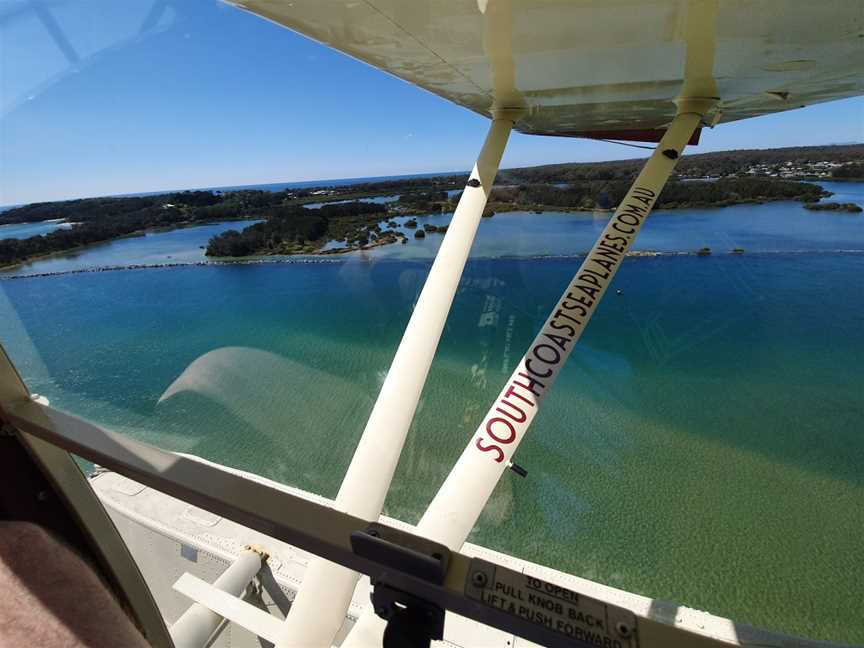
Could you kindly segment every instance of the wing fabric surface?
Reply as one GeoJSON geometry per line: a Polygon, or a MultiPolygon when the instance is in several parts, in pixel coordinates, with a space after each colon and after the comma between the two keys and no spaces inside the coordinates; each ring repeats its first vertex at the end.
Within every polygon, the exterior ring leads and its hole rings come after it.
{"type": "Polygon", "coordinates": [[[493,107],[523,107],[528,111],[516,129],[528,134],[577,135],[595,131],[650,130],[663,129],[675,112],[669,101],[680,95],[721,97],[715,121],[723,123],[864,94],[864,5],[858,0],[553,0],[431,0],[420,2],[397,0],[237,0],[238,5],[478,113],[489,116],[493,107]]]}

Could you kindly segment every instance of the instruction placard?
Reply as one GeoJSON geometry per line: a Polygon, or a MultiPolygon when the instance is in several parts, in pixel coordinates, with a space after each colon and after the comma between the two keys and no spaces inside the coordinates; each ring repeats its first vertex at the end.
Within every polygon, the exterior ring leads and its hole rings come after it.
{"type": "Polygon", "coordinates": [[[585,596],[560,586],[523,573],[513,571],[480,559],[473,559],[465,587],[466,596],[533,624],[539,625],[570,639],[570,645],[590,647],[615,648],[636,648],[638,644],[636,636],[636,620],[632,612],[585,596]]]}

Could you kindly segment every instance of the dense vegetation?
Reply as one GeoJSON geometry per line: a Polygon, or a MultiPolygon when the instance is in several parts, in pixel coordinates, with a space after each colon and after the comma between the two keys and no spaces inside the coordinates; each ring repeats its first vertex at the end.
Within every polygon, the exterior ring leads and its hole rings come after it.
{"type": "Polygon", "coordinates": [[[247,218],[266,218],[269,212],[285,200],[284,194],[261,191],[244,191],[221,194],[208,191],[195,191],[138,197],[119,197],[84,199],[49,203],[37,203],[11,209],[0,215],[0,224],[35,222],[52,219],[63,219],[77,224],[73,228],[57,230],[44,235],[21,239],[0,240],[0,266],[21,262],[29,258],[131,235],[151,228],[170,227],[208,221],[247,218]]]}
{"type": "MultiPolygon", "coordinates": [[[[859,163],[864,157],[864,144],[853,145],[798,147],[758,150],[740,150],[697,154],[690,148],[676,166],[676,174],[680,177],[719,177],[745,173],[748,168],[759,165],[776,166],[787,164],[804,165],[827,161],[844,164],[859,163]]],[[[498,182],[502,184],[526,183],[579,182],[589,180],[633,179],[644,162],[641,158],[618,161],[556,164],[505,170],[500,173],[498,182]]]]}
{"type": "MultiPolygon", "coordinates": [[[[828,194],[818,186],[810,183],[772,179],[750,178],[728,178],[715,181],[673,181],[666,186],[657,201],[657,208],[671,208],[723,206],[744,202],[783,200],[814,201],[828,194]]],[[[531,209],[579,209],[612,208],[622,200],[630,185],[630,179],[617,179],[608,181],[586,181],[565,187],[543,184],[532,184],[495,188],[490,197],[490,203],[499,211],[504,207],[531,209]]]]}
{"type": "Polygon", "coordinates": [[[852,213],[859,213],[863,211],[861,207],[854,203],[808,203],[803,206],[808,210],[819,211],[842,211],[852,213]]]}
{"type": "MultiPolygon", "coordinates": [[[[279,191],[243,190],[230,192],[190,191],[147,196],[97,198],[32,204],[0,212],[0,224],[36,222],[62,218],[77,225],[32,238],[0,240],[0,266],[15,264],[30,258],[139,233],[150,228],[173,227],[212,221],[259,219],[265,221],[240,231],[231,231],[210,241],[207,254],[215,256],[312,252],[328,241],[344,241],[346,250],[405,239],[402,234],[379,226],[383,219],[398,215],[421,215],[454,209],[459,196],[447,197],[446,190],[463,187],[468,175],[453,174],[437,177],[399,179],[347,186],[312,187],[279,191]],[[399,201],[385,205],[356,202],[326,205],[317,210],[301,207],[306,203],[350,200],[399,192],[399,201]]],[[[713,153],[685,156],[677,167],[679,177],[729,176],[715,182],[670,182],[658,201],[659,207],[721,206],[740,202],[778,200],[817,201],[824,193],[815,185],[776,178],[739,176],[756,165],[805,165],[828,161],[845,165],[833,168],[830,175],[839,179],[864,177],[864,144],[713,153]]],[[[485,215],[508,209],[580,209],[611,208],[620,201],[643,161],[638,159],[613,162],[561,164],[501,171],[485,215]]],[[[404,225],[416,229],[416,220],[404,225]]]]}
{"type": "Polygon", "coordinates": [[[860,162],[846,165],[833,170],[832,175],[834,178],[843,179],[864,179],[864,163],[860,162]]]}
{"type": "Polygon", "coordinates": [[[264,254],[290,254],[314,251],[327,240],[346,241],[348,245],[358,246],[368,244],[370,239],[375,240],[381,232],[378,222],[386,216],[386,207],[381,204],[352,202],[334,205],[326,205],[316,209],[309,209],[299,206],[279,207],[270,211],[266,221],[245,228],[242,232],[230,230],[209,240],[206,252],[207,256],[225,256],[234,257],[264,254]]]}
{"type": "Polygon", "coordinates": [[[657,207],[666,209],[684,207],[724,206],[744,202],[760,202],[780,200],[813,201],[831,194],[817,185],[805,182],[757,178],[725,178],[714,182],[697,181],[681,182],[671,182],[664,189],[658,198],[657,207]]]}
{"type": "Polygon", "coordinates": [[[410,193],[402,194],[397,203],[396,208],[402,213],[421,214],[445,211],[451,207],[451,202],[448,198],[446,191],[420,191],[410,193]]]}

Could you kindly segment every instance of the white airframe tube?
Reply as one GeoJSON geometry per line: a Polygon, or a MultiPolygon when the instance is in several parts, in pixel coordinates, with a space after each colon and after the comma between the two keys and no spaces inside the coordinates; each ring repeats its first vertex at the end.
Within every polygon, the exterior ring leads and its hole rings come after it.
{"type": "MultiPolygon", "coordinates": [[[[608,287],[672,172],[681,153],[705,114],[716,102],[712,99],[686,99],[678,101],[678,113],[553,310],[433,500],[417,527],[417,534],[444,544],[453,550],[459,550],[476,522],[548,392],[608,287]]],[[[368,606],[344,642],[342,648],[363,648],[380,645],[385,624],[368,606]]]]}
{"type": "Polygon", "coordinates": [[[679,110],[666,132],[541,329],[438,492],[417,527],[418,534],[442,543],[453,549],[459,549],[469,534],[551,387],[629,250],[673,170],[682,151],[713,101],[689,99],[679,102],[679,110]]]}
{"type": "MultiPolygon", "coordinates": [[[[370,521],[378,519],[433,359],[501,159],[514,122],[522,113],[514,110],[496,111],[485,141],[417,302],[334,503],[336,509],[370,521]]],[[[284,639],[277,644],[280,648],[292,646],[330,646],[343,621],[360,574],[315,557],[306,570],[302,585],[285,622],[284,639]]]]}
{"type": "MultiPolygon", "coordinates": [[[[225,619],[199,603],[193,603],[170,628],[170,634],[175,648],[203,648],[208,645],[216,632],[225,619]]],[[[239,553],[237,558],[219,577],[212,585],[216,588],[239,598],[259,571],[266,557],[258,550],[247,548],[239,553]]]]}

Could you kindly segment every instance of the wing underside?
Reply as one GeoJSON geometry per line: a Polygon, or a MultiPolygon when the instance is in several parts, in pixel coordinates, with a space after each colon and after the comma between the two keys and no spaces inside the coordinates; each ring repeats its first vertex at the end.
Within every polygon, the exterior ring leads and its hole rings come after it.
{"type": "Polygon", "coordinates": [[[516,128],[530,134],[570,135],[664,128],[675,111],[670,101],[681,95],[718,97],[722,100],[712,121],[719,123],[743,119],[817,103],[864,94],[864,5],[858,0],[534,0],[432,0],[421,2],[398,0],[239,0],[236,4],[487,117],[494,107],[522,107],[528,111],[516,128]]]}

